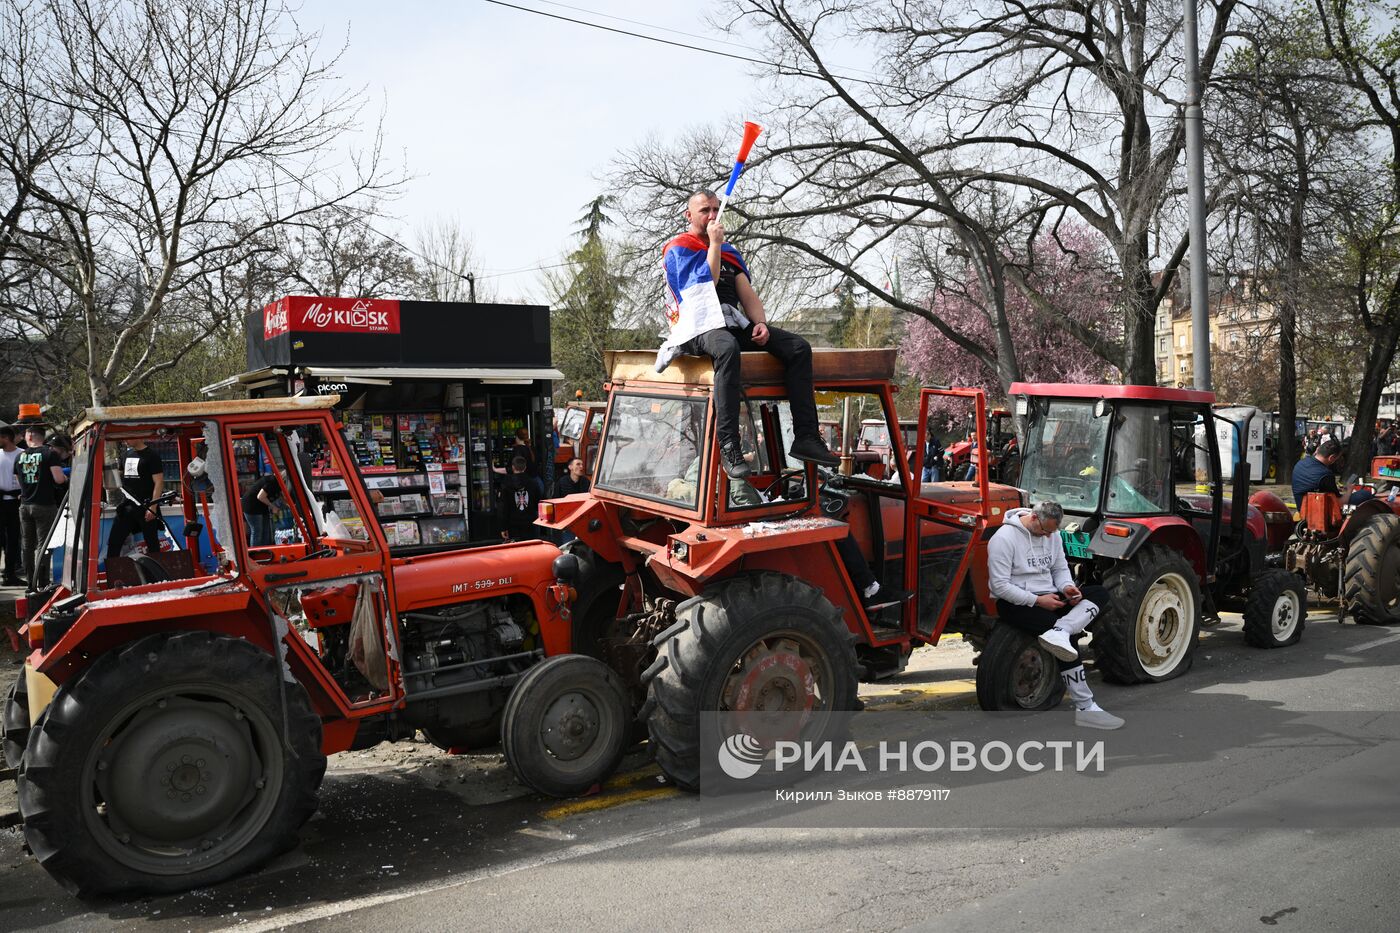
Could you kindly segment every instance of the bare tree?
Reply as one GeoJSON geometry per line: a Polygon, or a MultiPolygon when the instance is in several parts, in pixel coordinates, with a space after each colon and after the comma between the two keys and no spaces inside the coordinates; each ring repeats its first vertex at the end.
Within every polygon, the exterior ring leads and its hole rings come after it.
{"type": "Polygon", "coordinates": [[[452,302],[491,301],[494,290],[481,276],[482,271],[472,237],[455,218],[439,217],[419,227],[415,236],[418,255],[422,258],[417,268],[418,296],[425,300],[452,302]]]}
{"type": "MultiPolygon", "coordinates": [[[[129,0],[55,0],[33,5],[7,0],[30,38],[24,74],[3,74],[5,95],[26,94],[63,114],[53,125],[65,127],[63,157],[36,168],[32,176],[31,205],[23,214],[6,264],[13,269],[42,271],[57,287],[66,315],[77,320],[84,340],[79,358],[92,403],[109,403],[179,364],[185,354],[225,326],[235,309],[207,299],[229,274],[261,263],[276,247],[276,232],[330,206],[346,204],[390,187],[380,163],[377,134],[367,150],[338,165],[335,152],[343,138],[356,131],[361,109],[360,93],[340,87],[334,72],[338,56],[321,59],[317,36],[300,31],[287,7],[269,0],[170,0],[160,5],[129,0]]],[[[14,304],[1,308],[37,339],[56,339],[54,320],[14,304]]]]}
{"type": "MultiPolygon", "coordinates": [[[[936,317],[891,294],[862,274],[861,261],[882,251],[898,251],[906,230],[943,228],[967,254],[993,307],[1007,286],[1021,289],[1040,312],[1120,368],[1129,381],[1151,383],[1156,377],[1152,340],[1155,313],[1187,248],[1184,230],[1174,235],[1161,224],[1184,145],[1178,11],[1120,0],[1094,4],[997,0],[824,2],[820,0],[734,0],[734,28],[765,37],[763,74],[773,81],[774,106],[766,154],[772,206],[744,199],[753,223],[742,231],[752,237],[767,234],[875,292],[881,299],[938,325],[936,317]],[[1009,249],[1003,239],[1011,230],[1027,244],[1047,229],[1053,234],[1068,214],[1099,233],[1114,252],[1121,281],[1122,337],[1092,332],[1065,318],[1007,255],[1035,255],[1035,249],[1009,249]],[[988,230],[970,207],[969,197],[993,187],[1004,189],[1013,221],[988,230]],[[845,38],[870,48],[876,71],[854,75],[828,59],[826,49],[845,38]]],[[[1226,36],[1235,0],[1209,4],[1201,68],[1209,80],[1226,36]]],[[[660,160],[645,152],[634,154],[635,178],[668,181],[660,160]]],[[[969,354],[994,356],[1004,371],[1014,355],[1006,349],[970,346],[948,328],[947,337],[969,354]]],[[[691,158],[708,159],[704,148],[690,145],[691,158]]]]}
{"type": "Polygon", "coordinates": [[[415,296],[420,286],[420,266],[405,246],[379,231],[371,221],[377,217],[373,205],[355,207],[335,205],[308,214],[282,231],[284,242],[279,245],[276,268],[281,274],[284,283],[275,291],[303,291],[309,294],[369,298],[407,298],[415,296]]]}
{"type": "Polygon", "coordinates": [[[1361,143],[1357,93],[1343,82],[1336,64],[1316,55],[1320,24],[1310,9],[1259,8],[1248,12],[1247,43],[1228,56],[1219,74],[1208,113],[1211,160],[1226,189],[1221,201],[1223,263],[1230,274],[1276,309],[1276,325],[1263,345],[1220,349],[1224,375],[1249,386],[1260,403],[1267,404],[1269,394],[1258,385],[1267,365],[1278,364],[1275,396],[1281,424],[1279,481],[1289,483],[1293,464],[1300,457],[1292,427],[1298,414],[1298,326],[1309,302],[1329,304],[1325,286],[1319,290],[1317,272],[1338,248],[1337,234],[1344,214],[1355,209],[1354,192],[1368,160],[1361,143]]]}
{"type": "Polygon", "coordinates": [[[1348,473],[1368,472],[1370,447],[1381,394],[1386,384],[1400,343],[1400,187],[1400,26],[1396,25],[1393,5],[1377,0],[1313,0],[1322,33],[1314,54],[1337,64],[1343,81],[1360,96],[1360,122],[1375,134],[1377,142],[1371,173],[1363,179],[1367,184],[1358,195],[1345,232],[1346,258],[1344,278],[1355,319],[1370,337],[1346,467],[1348,473]]]}

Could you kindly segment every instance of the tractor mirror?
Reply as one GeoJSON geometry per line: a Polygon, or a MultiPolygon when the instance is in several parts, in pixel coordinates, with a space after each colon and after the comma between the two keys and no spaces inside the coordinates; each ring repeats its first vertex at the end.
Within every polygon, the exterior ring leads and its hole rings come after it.
{"type": "Polygon", "coordinates": [[[1100,398],[1095,403],[1093,410],[1093,414],[1095,418],[1101,418],[1109,414],[1111,407],[1109,403],[1106,399],[1100,398]]]}

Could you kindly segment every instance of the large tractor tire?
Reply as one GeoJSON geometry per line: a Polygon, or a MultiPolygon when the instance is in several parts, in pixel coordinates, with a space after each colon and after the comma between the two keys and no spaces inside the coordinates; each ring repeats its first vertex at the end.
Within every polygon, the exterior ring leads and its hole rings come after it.
{"type": "Polygon", "coordinates": [[[516,685],[504,710],[501,739],[504,756],[518,779],[535,790],[558,798],[583,795],[596,787],[615,771],[630,740],[633,707],[621,678],[604,663],[592,657],[570,654],[550,658],[533,667],[516,685]]]}
{"type": "Polygon", "coordinates": [[[151,636],[100,657],[88,670],[62,687],[29,738],[19,779],[19,802],[27,844],[49,873],[79,896],[174,892],[221,882],[255,868],[296,844],[298,830],[314,811],[327,760],[321,752],[321,722],[300,684],[284,682],[280,661],[246,641],[198,631],[151,636]]]}
{"type": "Polygon", "coordinates": [[[989,711],[1014,710],[1046,710],[1059,706],[1065,690],[1056,659],[1040,645],[1037,638],[1005,624],[992,625],[991,633],[977,663],[976,686],[979,707],[989,711]]]}
{"type": "Polygon", "coordinates": [[[1357,621],[1368,624],[1400,624],[1400,516],[1382,513],[1371,518],[1353,540],[1348,551],[1343,578],[1343,599],[1357,621]]]}
{"type": "Polygon", "coordinates": [[[762,573],[724,581],[676,607],[677,622],[658,638],[658,658],[648,671],[648,699],[643,711],[658,764],[674,785],[689,791],[699,790],[701,712],[768,713],[811,713],[800,739],[815,742],[832,739],[845,724],[840,713],[856,708],[859,669],[852,640],[839,612],[815,586],[782,574],[762,573]]]}
{"type": "Polygon", "coordinates": [[[1247,643],[1259,648],[1275,648],[1293,645],[1301,639],[1306,619],[1306,587],[1304,579],[1298,574],[1282,569],[1269,569],[1260,574],[1251,585],[1243,615],[1244,636],[1247,643]]]}
{"type": "Polygon", "coordinates": [[[1092,627],[1096,666],[1108,681],[1129,684],[1165,681],[1185,673],[1192,665],[1200,628],[1202,602],[1199,579],[1184,555],[1160,545],[1148,545],[1106,574],[1104,582],[1112,597],[1111,610],[1102,614],[1092,627]]]}
{"type": "Polygon", "coordinates": [[[3,718],[0,722],[0,742],[3,746],[3,755],[6,765],[11,768],[19,768],[30,731],[30,714],[27,693],[27,684],[24,667],[20,667],[14,681],[6,692],[3,711],[3,718]]]}

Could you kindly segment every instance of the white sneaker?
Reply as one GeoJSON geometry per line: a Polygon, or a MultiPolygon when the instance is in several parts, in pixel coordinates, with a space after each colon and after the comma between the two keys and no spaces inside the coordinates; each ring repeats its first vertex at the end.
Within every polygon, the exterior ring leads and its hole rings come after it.
{"type": "Polygon", "coordinates": [[[1105,730],[1115,730],[1122,727],[1125,723],[1123,719],[1115,716],[1103,710],[1095,703],[1091,703],[1088,709],[1075,711],[1075,722],[1076,726],[1105,730]]]}
{"type": "Polygon", "coordinates": [[[1070,641],[1070,635],[1057,628],[1051,628],[1039,636],[1039,644],[1058,659],[1064,661],[1073,661],[1078,659],[1078,653],[1070,641]]]}

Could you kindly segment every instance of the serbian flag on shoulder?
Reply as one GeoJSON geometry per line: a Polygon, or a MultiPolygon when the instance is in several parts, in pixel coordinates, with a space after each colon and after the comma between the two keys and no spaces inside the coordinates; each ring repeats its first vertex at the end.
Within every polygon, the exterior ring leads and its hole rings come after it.
{"type": "MultiPolygon", "coordinates": [[[[708,262],[708,244],[697,236],[687,232],[668,241],[663,249],[662,264],[665,281],[665,311],[670,330],[668,338],[658,352],[656,370],[662,373],[679,351],[679,346],[708,331],[744,322],[740,320],[729,321],[719,300],[708,262]]],[[[721,262],[750,277],[748,269],[739,251],[730,242],[721,245],[721,262]]],[[[736,317],[742,317],[742,311],[735,310],[736,317]]]]}

